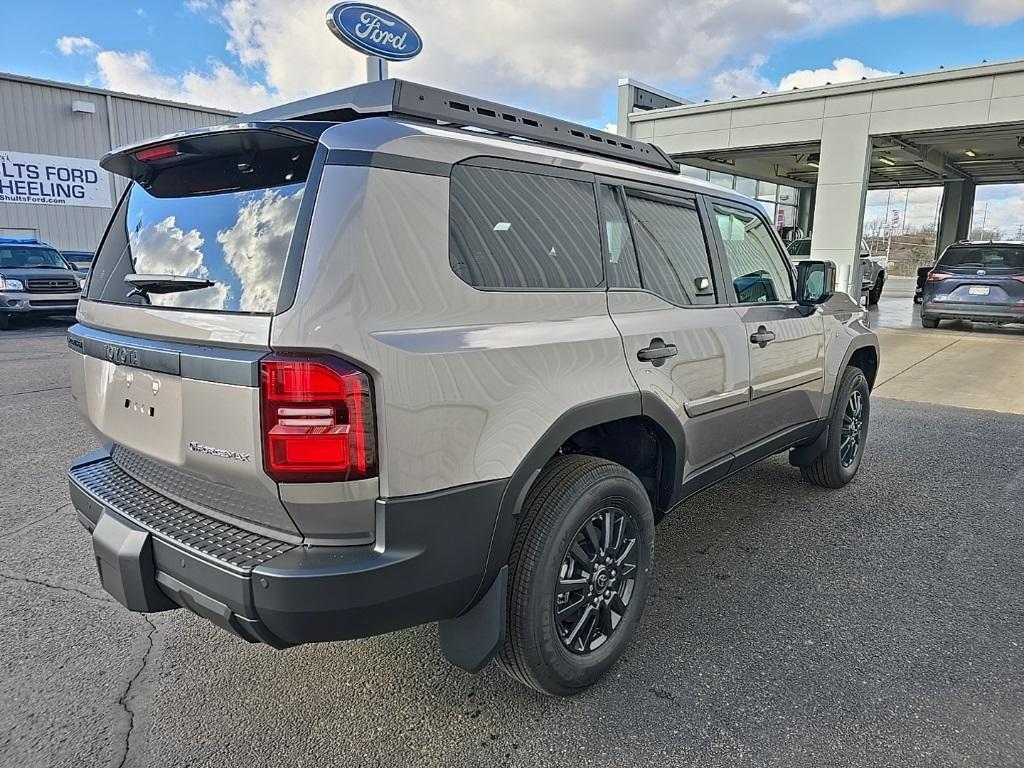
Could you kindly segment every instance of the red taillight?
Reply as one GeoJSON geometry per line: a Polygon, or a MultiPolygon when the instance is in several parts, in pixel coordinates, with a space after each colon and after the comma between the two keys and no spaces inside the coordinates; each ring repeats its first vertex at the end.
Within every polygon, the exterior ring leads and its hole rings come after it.
{"type": "Polygon", "coordinates": [[[141,162],[149,162],[173,157],[179,154],[177,145],[173,144],[166,144],[142,149],[135,153],[135,158],[141,162]]]}
{"type": "Polygon", "coordinates": [[[933,282],[945,280],[954,277],[950,274],[932,271],[928,273],[927,279],[929,282],[933,282]]]}
{"type": "Polygon", "coordinates": [[[367,374],[346,363],[329,357],[299,358],[271,356],[261,360],[261,396],[265,470],[270,477],[281,482],[327,482],[351,480],[375,476],[377,472],[375,429],[370,380],[367,374]]]}

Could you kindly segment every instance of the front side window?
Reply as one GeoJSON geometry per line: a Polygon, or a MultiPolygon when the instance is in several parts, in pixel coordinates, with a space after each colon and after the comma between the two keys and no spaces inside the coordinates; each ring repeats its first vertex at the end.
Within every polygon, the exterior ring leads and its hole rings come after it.
{"type": "Polygon", "coordinates": [[[450,240],[450,261],[453,271],[470,286],[486,289],[518,289],[575,290],[600,288],[604,281],[594,185],[589,182],[530,173],[472,166],[455,166],[451,176],[450,240]]]}
{"type": "Polygon", "coordinates": [[[628,193],[628,207],[638,251],[643,287],[680,306],[716,304],[717,300],[706,241],[695,202],[691,200],[668,201],[628,193]]]}
{"type": "Polygon", "coordinates": [[[715,204],[714,208],[716,224],[723,242],[727,264],[738,302],[742,304],[753,303],[786,302],[793,300],[790,273],[767,227],[759,217],[752,213],[731,207],[715,204]]]}

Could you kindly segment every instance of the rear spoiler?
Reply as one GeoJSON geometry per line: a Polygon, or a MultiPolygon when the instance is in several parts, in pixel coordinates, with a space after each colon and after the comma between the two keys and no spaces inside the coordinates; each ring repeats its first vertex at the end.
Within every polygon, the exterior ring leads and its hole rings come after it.
{"type": "Polygon", "coordinates": [[[245,121],[187,130],[119,147],[104,155],[100,161],[100,166],[109,172],[141,182],[151,178],[154,172],[187,160],[212,155],[283,148],[288,146],[316,144],[324,130],[331,126],[332,122],[300,121],[282,122],[260,121],[245,121]]]}

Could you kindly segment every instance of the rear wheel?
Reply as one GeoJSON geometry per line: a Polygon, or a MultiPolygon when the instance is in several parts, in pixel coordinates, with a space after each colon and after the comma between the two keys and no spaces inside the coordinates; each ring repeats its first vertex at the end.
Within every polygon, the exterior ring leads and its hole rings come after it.
{"type": "Polygon", "coordinates": [[[847,367],[840,382],[833,413],[829,423],[829,432],[825,451],[810,465],[800,467],[802,477],[813,484],[830,488],[839,488],[851,481],[859,469],[867,438],[870,411],[870,393],[866,377],[861,369],[854,367],[847,367]]]}
{"type": "Polygon", "coordinates": [[[932,329],[937,328],[939,324],[939,320],[936,318],[927,317],[922,315],[921,322],[923,327],[932,329]]]}
{"type": "Polygon", "coordinates": [[[541,474],[527,498],[510,557],[507,632],[497,662],[507,674],[526,685],[549,695],[573,695],[594,683],[619,658],[637,628],[647,596],[653,555],[654,523],[650,500],[638,479],[623,466],[596,457],[574,455],[556,457],[541,474]]]}

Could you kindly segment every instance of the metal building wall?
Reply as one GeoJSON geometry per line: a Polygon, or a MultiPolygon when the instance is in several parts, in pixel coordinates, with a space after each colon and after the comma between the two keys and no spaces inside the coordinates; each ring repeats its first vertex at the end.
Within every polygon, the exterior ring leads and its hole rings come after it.
{"type": "MultiPolygon", "coordinates": [[[[182,129],[207,126],[223,122],[233,115],[228,112],[208,110],[65,84],[0,74],[0,150],[82,158],[97,159],[113,147],[182,129]],[[72,112],[72,101],[90,102],[96,106],[93,114],[72,112]]],[[[0,228],[34,228],[40,237],[59,249],[94,250],[110,217],[111,209],[76,206],[0,203],[0,228]]],[[[111,176],[111,200],[115,203],[125,187],[123,180],[111,176]]]]}

